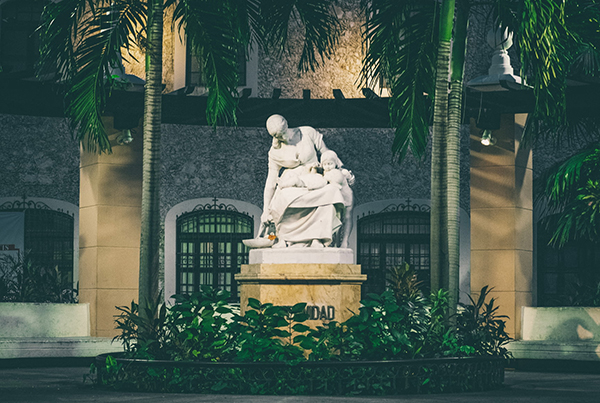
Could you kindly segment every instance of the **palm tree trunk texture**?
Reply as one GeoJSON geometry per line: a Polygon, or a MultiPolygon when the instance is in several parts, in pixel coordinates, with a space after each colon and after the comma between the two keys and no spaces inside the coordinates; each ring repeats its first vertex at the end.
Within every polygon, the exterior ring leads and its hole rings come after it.
{"type": "Polygon", "coordinates": [[[143,137],[143,165],[140,257],[139,280],[139,302],[142,307],[152,303],[158,299],[160,225],[159,210],[160,141],[161,127],[162,61],[163,21],[163,0],[150,0],[149,4],[148,17],[148,47],[146,57],[146,80],[144,100],[143,137]]]}
{"type": "Polygon", "coordinates": [[[445,156],[446,148],[445,141],[448,117],[448,89],[450,54],[455,3],[455,0],[445,0],[442,6],[440,21],[440,39],[437,58],[436,71],[436,80],[433,119],[432,142],[431,173],[431,223],[430,254],[431,290],[434,291],[444,287],[442,281],[444,272],[447,272],[448,262],[448,247],[446,201],[446,160],[445,156]]]}
{"type": "Polygon", "coordinates": [[[454,314],[458,303],[459,284],[460,236],[460,151],[463,93],[463,79],[469,10],[459,6],[456,11],[455,31],[452,49],[450,89],[448,115],[448,129],[446,135],[446,160],[447,182],[446,195],[448,246],[448,265],[447,278],[442,278],[442,286],[448,290],[449,318],[455,318],[454,314]]]}

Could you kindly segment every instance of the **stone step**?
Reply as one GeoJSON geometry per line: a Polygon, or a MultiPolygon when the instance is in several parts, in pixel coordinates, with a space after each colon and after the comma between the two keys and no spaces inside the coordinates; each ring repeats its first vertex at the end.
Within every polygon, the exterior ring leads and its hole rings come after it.
{"type": "Polygon", "coordinates": [[[507,348],[516,359],[531,360],[568,360],[591,361],[600,361],[600,342],[596,341],[572,341],[566,342],[547,340],[518,340],[509,342],[507,348]]]}
{"type": "Polygon", "coordinates": [[[103,353],[112,352],[123,351],[122,343],[118,341],[113,342],[111,338],[93,337],[57,337],[49,338],[27,337],[4,337],[0,338],[0,359],[33,358],[92,357],[103,353]]]}

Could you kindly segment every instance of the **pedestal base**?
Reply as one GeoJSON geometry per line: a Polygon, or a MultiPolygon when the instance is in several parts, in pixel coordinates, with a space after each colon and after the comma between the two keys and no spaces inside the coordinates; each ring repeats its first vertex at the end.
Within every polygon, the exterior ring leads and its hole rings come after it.
{"type": "Polygon", "coordinates": [[[271,303],[282,306],[291,306],[303,302],[307,303],[307,313],[311,316],[306,325],[313,327],[332,320],[343,322],[358,312],[361,292],[360,286],[366,279],[366,275],[362,275],[360,265],[348,263],[329,263],[333,261],[353,261],[352,251],[347,249],[334,249],[312,250],[306,249],[295,251],[289,249],[281,250],[266,250],[254,250],[250,252],[250,264],[242,265],[240,274],[235,277],[240,282],[241,306],[242,314],[247,308],[248,298],[254,298],[263,303],[271,303]],[[287,257],[288,263],[281,262],[275,263],[282,256],[287,257]]]}

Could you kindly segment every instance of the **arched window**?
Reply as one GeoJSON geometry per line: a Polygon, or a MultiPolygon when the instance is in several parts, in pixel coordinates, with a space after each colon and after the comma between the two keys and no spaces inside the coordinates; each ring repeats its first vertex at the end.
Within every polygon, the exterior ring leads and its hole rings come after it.
{"type": "MultiPolygon", "coordinates": [[[[18,200],[0,205],[0,211],[5,214],[12,213],[24,215],[23,228],[23,252],[27,252],[33,263],[41,267],[57,270],[61,284],[66,288],[72,288],[74,284],[74,217],[61,211],[53,210],[46,203],[23,200],[18,200]]],[[[11,234],[5,234],[10,238],[11,234]]]]}
{"type": "Polygon", "coordinates": [[[382,293],[386,288],[386,274],[388,270],[405,262],[409,263],[416,273],[419,281],[422,281],[422,288],[424,292],[428,292],[430,275],[429,251],[430,239],[430,220],[429,207],[407,203],[388,207],[379,213],[365,216],[357,220],[357,262],[362,268],[362,273],[367,275],[367,280],[362,286],[362,297],[369,293],[382,293]]]}
{"type": "Polygon", "coordinates": [[[176,293],[191,293],[199,290],[201,285],[207,285],[228,290],[232,296],[232,300],[239,299],[237,285],[233,275],[239,273],[241,265],[248,263],[248,248],[242,243],[243,239],[252,238],[254,233],[254,220],[249,215],[227,209],[219,210],[208,205],[206,209],[201,209],[186,213],[177,218],[176,227],[176,246],[177,250],[176,265],[176,293]]]}

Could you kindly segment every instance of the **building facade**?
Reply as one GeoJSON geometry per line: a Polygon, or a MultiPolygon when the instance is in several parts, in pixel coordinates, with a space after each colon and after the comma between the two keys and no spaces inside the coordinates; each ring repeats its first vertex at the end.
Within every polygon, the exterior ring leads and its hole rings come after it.
{"type": "MultiPolygon", "coordinates": [[[[292,52],[298,41],[292,29],[292,51],[278,58],[255,48],[242,70],[245,75],[240,91],[249,89],[249,98],[240,100],[239,127],[207,127],[204,117],[205,96],[184,38],[165,23],[164,81],[165,89],[161,149],[162,286],[167,300],[172,293],[192,292],[205,283],[230,290],[236,299],[237,287],[233,276],[246,261],[248,251],[240,240],[257,235],[267,168],[267,153],[272,141],[263,124],[271,113],[283,114],[292,126],[311,125],[321,132],[326,143],[355,175],[352,250],[368,279],[362,293],[385,290],[385,269],[404,262],[411,264],[425,284],[429,275],[429,159],[416,160],[410,155],[399,164],[390,153],[394,132],[388,126],[385,89],[373,88],[383,99],[366,99],[356,85],[364,52],[360,31],[364,20],[357,0],[338,1],[335,10],[345,29],[335,56],[314,72],[300,76],[296,71],[298,52],[292,52]],[[346,99],[334,99],[333,90],[341,90],[346,99]]],[[[28,213],[36,208],[59,217],[72,217],[72,226],[60,226],[64,240],[71,234],[71,254],[61,253],[61,267],[72,264],[71,281],[79,290],[81,302],[89,302],[92,312],[92,335],[114,336],[115,306],[127,305],[137,297],[141,187],[141,136],[139,93],[127,93],[108,107],[105,121],[114,153],[98,155],[80,151],[62,114],[60,99],[29,74],[34,62],[29,50],[36,42],[18,48],[14,38],[33,38],[24,21],[34,21],[40,10],[29,1],[0,1],[2,16],[1,52],[4,77],[20,77],[19,85],[1,81],[11,91],[3,91],[0,112],[0,213],[28,213]],[[133,141],[127,145],[116,140],[126,130],[131,130],[133,141]]],[[[543,146],[532,151],[518,146],[526,115],[520,110],[504,111],[501,127],[494,132],[500,140],[494,147],[482,147],[476,125],[465,120],[461,146],[461,250],[460,283],[461,299],[485,285],[493,286],[504,312],[512,318],[511,333],[518,336],[520,307],[546,303],[560,294],[567,274],[585,272],[585,265],[600,261],[588,248],[572,252],[556,252],[551,262],[545,245],[537,243],[535,236],[538,217],[532,201],[537,162],[544,170],[564,153],[543,146]],[[571,264],[568,253],[585,254],[585,263],[571,264]]],[[[489,27],[483,21],[472,21],[467,62],[466,81],[487,72],[491,50],[482,42],[489,27]]],[[[144,79],[143,65],[125,64],[126,72],[144,79]]],[[[25,220],[25,234],[37,226],[25,220]]],[[[34,243],[25,239],[24,249],[35,249],[34,243]]]]}

